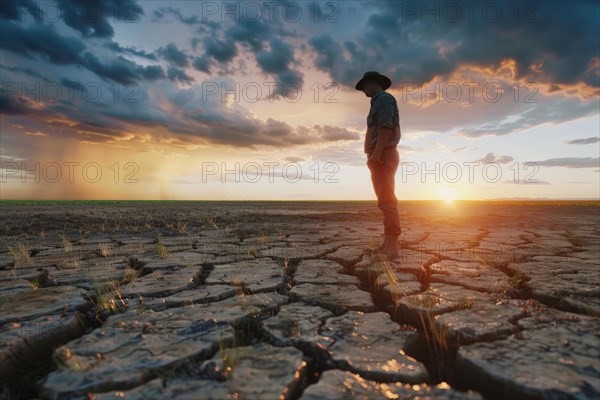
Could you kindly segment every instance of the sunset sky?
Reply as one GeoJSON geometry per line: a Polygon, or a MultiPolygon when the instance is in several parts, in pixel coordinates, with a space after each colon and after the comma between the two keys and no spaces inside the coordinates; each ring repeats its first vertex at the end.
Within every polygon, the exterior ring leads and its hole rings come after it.
{"type": "Polygon", "coordinates": [[[399,199],[600,198],[600,111],[600,2],[501,2],[301,1],[275,2],[54,1],[2,2],[0,35],[1,199],[42,199],[363,200],[375,198],[362,150],[370,99],[353,87],[365,71],[376,70],[392,78],[390,91],[398,101],[402,134],[396,192],[399,199]]]}

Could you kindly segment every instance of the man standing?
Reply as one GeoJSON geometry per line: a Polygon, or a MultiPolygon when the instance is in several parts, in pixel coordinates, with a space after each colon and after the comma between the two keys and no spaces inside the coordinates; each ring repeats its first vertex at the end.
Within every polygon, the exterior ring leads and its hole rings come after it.
{"type": "Polygon", "coordinates": [[[384,90],[391,86],[391,79],[374,71],[365,72],[362,79],[357,83],[355,88],[364,92],[366,96],[371,98],[371,105],[367,121],[367,131],[365,139],[364,150],[368,157],[367,165],[371,173],[371,178],[374,190],[378,200],[378,208],[382,211],[385,237],[384,241],[375,251],[384,254],[390,259],[398,257],[398,237],[401,233],[401,229],[398,211],[398,203],[395,193],[395,176],[399,163],[399,154],[397,148],[401,135],[399,120],[399,112],[396,99],[384,90]]]}

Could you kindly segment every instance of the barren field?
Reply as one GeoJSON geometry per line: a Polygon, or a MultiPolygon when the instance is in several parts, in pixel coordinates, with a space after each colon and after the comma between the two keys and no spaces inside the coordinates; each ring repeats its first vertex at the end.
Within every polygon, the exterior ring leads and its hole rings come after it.
{"type": "Polygon", "coordinates": [[[600,208],[597,202],[512,203],[508,202],[400,202],[402,257],[391,261],[364,253],[377,245],[383,232],[380,213],[374,202],[1,202],[0,207],[0,398],[97,399],[274,399],[421,398],[446,399],[517,399],[522,398],[591,399],[600,397],[600,208]]]}

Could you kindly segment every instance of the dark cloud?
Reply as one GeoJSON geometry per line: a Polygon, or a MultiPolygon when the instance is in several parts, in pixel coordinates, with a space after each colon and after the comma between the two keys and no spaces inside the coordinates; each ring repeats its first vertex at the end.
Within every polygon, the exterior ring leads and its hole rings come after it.
{"type": "Polygon", "coordinates": [[[298,64],[294,57],[292,46],[279,39],[273,39],[269,41],[270,47],[269,51],[264,50],[256,54],[256,59],[259,66],[264,73],[272,75],[276,78],[278,85],[276,93],[281,96],[289,98],[293,98],[296,92],[291,92],[291,87],[297,87],[302,88],[304,81],[302,72],[292,69],[293,65],[298,64]]]}
{"type": "Polygon", "coordinates": [[[157,21],[165,19],[167,15],[175,16],[178,21],[184,24],[189,25],[195,25],[201,23],[200,19],[197,15],[193,15],[186,16],[178,9],[169,6],[168,8],[162,7],[157,10],[154,10],[153,13],[154,20],[157,21]]]}
{"type": "Polygon", "coordinates": [[[158,59],[154,53],[149,53],[142,50],[139,50],[132,46],[128,47],[121,47],[118,43],[114,42],[110,42],[103,45],[107,48],[111,49],[117,53],[128,54],[144,58],[155,61],[158,59]]]}
{"type": "Polygon", "coordinates": [[[13,0],[4,0],[0,2],[0,21],[18,21],[22,22],[26,21],[28,16],[32,18],[37,22],[42,21],[41,9],[36,4],[33,0],[21,0],[17,1],[13,0]]]}
{"type": "Polygon", "coordinates": [[[207,73],[210,73],[210,68],[211,62],[209,58],[205,56],[200,56],[202,57],[195,57],[192,62],[192,66],[197,70],[207,73]]]}
{"type": "Polygon", "coordinates": [[[270,42],[270,51],[262,51],[257,54],[256,57],[257,62],[263,72],[274,74],[279,74],[288,70],[291,63],[294,63],[293,49],[290,45],[278,39],[272,39],[270,42]]]}
{"type": "Polygon", "coordinates": [[[210,36],[205,38],[204,43],[205,51],[205,55],[213,58],[219,62],[223,63],[227,63],[231,61],[237,54],[237,49],[235,45],[235,41],[231,40],[220,40],[216,38],[210,36]]]}
{"type": "Polygon", "coordinates": [[[120,22],[139,22],[140,18],[144,13],[143,9],[133,0],[108,1],[98,0],[87,0],[83,1],[61,0],[58,3],[63,21],[72,28],[80,32],[83,36],[107,38],[114,36],[114,30],[110,24],[109,19],[114,19],[120,22]]]}
{"type": "Polygon", "coordinates": [[[596,168],[600,167],[600,158],[598,157],[594,158],[590,157],[566,157],[564,158],[557,158],[549,159],[541,161],[534,161],[528,162],[539,166],[554,167],[579,168],[596,168]]]}
{"type": "Polygon", "coordinates": [[[100,77],[124,84],[129,84],[143,79],[154,80],[165,77],[161,67],[157,65],[153,65],[144,67],[140,66],[133,62],[122,57],[117,57],[117,59],[103,63],[92,53],[86,52],[84,56],[85,63],[83,65],[100,77]]]}
{"type": "Polygon", "coordinates": [[[84,54],[84,65],[99,76],[105,78],[121,83],[127,84],[139,80],[139,66],[132,62],[124,58],[120,57],[113,61],[108,63],[102,63],[96,55],[86,51],[84,54]]]}
{"type": "Polygon", "coordinates": [[[152,65],[144,67],[141,70],[141,74],[143,78],[149,81],[154,81],[165,77],[165,76],[164,72],[161,66],[157,65],[152,65]]]}
{"type": "Polygon", "coordinates": [[[505,59],[515,59],[515,79],[528,78],[534,81],[565,84],[574,84],[580,81],[595,87],[600,86],[596,59],[600,42],[598,31],[598,15],[600,11],[600,3],[585,1],[528,2],[526,11],[523,4],[518,4],[522,12],[518,21],[514,21],[514,2],[506,1],[494,2],[494,9],[500,8],[501,17],[495,21],[494,14],[482,12],[482,4],[470,2],[453,2],[463,13],[458,21],[442,11],[446,6],[443,2],[435,2],[426,5],[431,9],[440,8],[427,15],[424,10],[426,2],[409,2],[411,7],[416,7],[416,12],[410,13],[405,5],[395,1],[376,1],[365,6],[370,15],[363,29],[357,29],[357,34],[343,43],[351,59],[346,59],[340,46],[331,34],[318,34],[308,41],[316,53],[316,66],[347,86],[352,86],[365,70],[379,70],[390,75],[393,82],[428,82],[437,76],[446,77],[460,66],[466,64],[484,67],[497,67],[505,59]]]}
{"type": "Polygon", "coordinates": [[[167,74],[168,78],[172,81],[176,81],[187,84],[191,84],[191,83],[196,80],[192,77],[186,74],[184,70],[171,66],[169,66],[168,69],[167,74]]]}
{"type": "Polygon", "coordinates": [[[300,71],[288,69],[276,75],[276,81],[278,85],[276,93],[290,100],[294,100],[298,94],[298,89],[301,89],[304,83],[303,75],[300,71]]]}
{"type": "Polygon", "coordinates": [[[600,138],[598,137],[591,137],[589,138],[584,138],[576,139],[569,141],[565,142],[568,144],[574,144],[578,145],[587,144],[591,144],[600,142],[600,138]]]}
{"type": "Polygon", "coordinates": [[[272,35],[272,29],[270,24],[265,20],[261,20],[254,22],[244,18],[242,19],[226,32],[227,37],[241,44],[250,48],[252,52],[256,53],[264,49],[264,44],[272,35]]]}
{"type": "Polygon", "coordinates": [[[79,64],[83,63],[81,52],[87,48],[81,40],[74,38],[61,36],[53,29],[41,24],[34,25],[27,29],[18,24],[11,22],[3,22],[0,26],[0,36],[4,39],[0,41],[0,48],[8,50],[25,57],[32,58],[34,54],[38,54],[47,60],[55,64],[61,65],[72,64],[79,64]]]}
{"type": "Polygon", "coordinates": [[[505,164],[510,162],[513,161],[513,157],[507,155],[497,156],[493,153],[487,153],[486,156],[480,159],[476,160],[476,162],[485,163],[483,164],[492,163],[505,164]]]}
{"type": "Polygon", "coordinates": [[[0,47],[27,58],[33,58],[34,54],[54,64],[61,65],[77,65],[93,72],[99,77],[126,84],[146,78],[153,80],[161,76],[158,66],[151,66],[143,67],[131,61],[119,56],[111,60],[103,61],[95,54],[89,51],[81,40],[60,35],[52,28],[39,24],[26,29],[19,25],[12,22],[6,22],[0,25],[0,35],[4,38],[10,38],[10,40],[0,40],[0,47]]]}
{"type": "MultiPolygon", "coordinates": [[[[230,68],[230,64],[240,55],[240,51],[247,50],[256,57],[257,62],[264,73],[273,75],[284,84],[292,82],[301,85],[303,84],[303,74],[291,68],[291,64],[298,64],[293,56],[293,47],[284,42],[280,38],[297,35],[284,29],[282,22],[278,20],[270,21],[266,18],[261,18],[257,20],[242,18],[236,21],[228,21],[224,23],[220,23],[213,21],[203,21],[199,24],[197,16],[194,21],[186,21],[190,25],[195,24],[197,36],[191,39],[191,46],[194,51],[202,52],[198,58],[191,59],[194,68],[205,73],[211,73],[216,67],[218,75],[228,75],[236,71],[230,68]]],[[[159,13],[163,19],[166,14],[172,14],[178,17],[184,14],[177,9],[160,9],[159,13]]],[[[244,69],[245,61],[241,59],[237,68],[244,69]]]]}
{"type": "Polygon", "coordinates": [[[164,59],[180,67],[187,67],[189,64],[188,55],[183,51],[178,49],[174,43],[171,43],[164,47],[160,47],[156,52],[164,59]]]}
{"type": "Polygon", "coordinates": [[[153,18],[153,20],[151,21],[155,22],[161,20],[165,18],[165,13],[160,9],[158,10],[154,10],[152,14],[153,18]]]}
{"type": "MultiPolygon", "coordinates": [[[[338,42],[334,41],[330,35],[326,34],[311,38],[308,42],[315,50],[317,54],[316,62],[316,66],[324,70],[331,70],[334,66],[338,58],[343,52],[342,46],[338,42]]],[[[351,41],[347,43],[351,47],[355,46],[351,41]]]]}
{"type": "MultiPolygon", "coordinates": [[[[19,72],[41,80],[49,83],[52,82],[51,80],[39,73],[35,71],[30,68],[26,67],[6,66],[7,65],[0,64],[0,69],[13,72],[19,72]]],[[[12,79],[4,79],[5,77],[4,75],[2,81],[7,82],[12,81],[12,79]]]]}
{"type": "Polygon", "coordinates": [[[25,102],[20,100],[19,97],[10,91],[6,91],[1,85],[0,87],[0,109],[2,114],[9,115],[17,115],[26,114],[31,111],[25,102]]]}

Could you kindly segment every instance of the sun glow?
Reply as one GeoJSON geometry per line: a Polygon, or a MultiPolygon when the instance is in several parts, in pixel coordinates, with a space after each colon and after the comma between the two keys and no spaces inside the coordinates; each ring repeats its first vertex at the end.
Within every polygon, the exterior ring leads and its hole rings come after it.
{"type": "Polygon", "coordinates": [[[457,193],[457,189],[445,187],[439,190],[440,197],[444,200],[446,204],[452,204],[453,202],[456,198],[457,193]]]}

